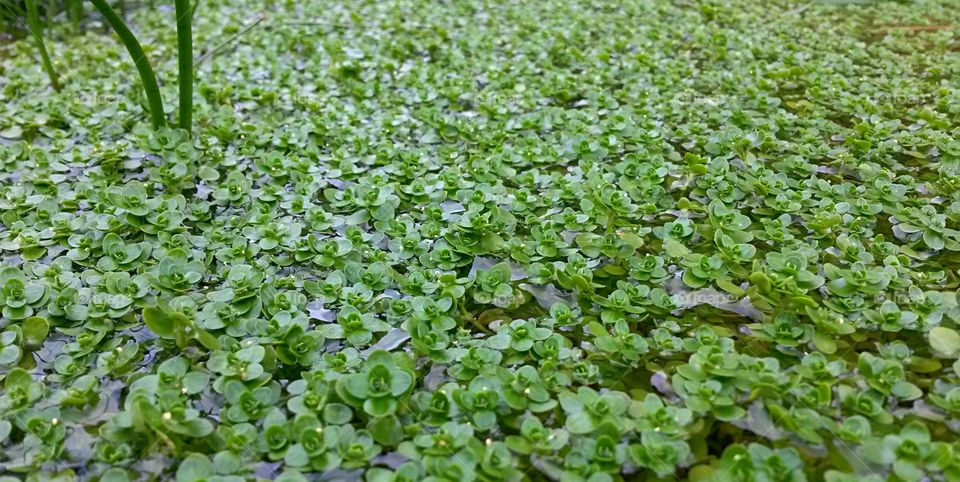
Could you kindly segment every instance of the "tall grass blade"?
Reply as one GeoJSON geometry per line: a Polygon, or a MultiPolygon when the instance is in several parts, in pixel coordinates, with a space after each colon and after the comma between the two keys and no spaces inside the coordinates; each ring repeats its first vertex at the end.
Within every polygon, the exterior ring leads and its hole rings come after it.
{"type": "Polygon", "coordinates": [[[43,36],[43,29],[40,23],[38,8],[35,0],[26,0],[27,20],[28,26],[36,42],[41,57],[42,65],[48,76],[53,89],[59,91],[61,88],[58,75],[53,66],[48,53],[43,36]]]}
{"type": "Polygon", "coordinates": [[[80,24],[84,15],[83,0],[68,0],[68,10],[74,32],[80,32],[80,24]]]}
{"type": "Polygon", "coordinates": [[[233,35],[229,38],[212,49],[198,57],[195,61],[195,65],[198,67],[206,60],[210,58],[217,53],[257,26],[266,18],[264,15],[260,15],[252,23],[233,35]]]}
{"type": "Polygon", "coordinates": [[[153,70],[141,45],[123,21],[111,7],[103,0],[89,0],[106,20],[116,33],[128,51],[135,64],[141,78],[148,103],[152,123],[156,129],[165,126],[165,120],[161,93],[153,70]]]}
{"type": "Polygon", "coordinates": [[[177,19],[176,23],[178,44],[178,55],[179,111],[179,127],[190,133],[192,124],[193,96],[193,60],[192,37],[192,19],[193,11],[189,0],[175,0],[175,12],[177,19]]]}
{"type": "Polygon", "coordinates": [[[54,18],[55,16],[57,3],[56,0],[47,0],[45,12],[46,24],[48,29],[52,29],[54,25],[54,18]]]}

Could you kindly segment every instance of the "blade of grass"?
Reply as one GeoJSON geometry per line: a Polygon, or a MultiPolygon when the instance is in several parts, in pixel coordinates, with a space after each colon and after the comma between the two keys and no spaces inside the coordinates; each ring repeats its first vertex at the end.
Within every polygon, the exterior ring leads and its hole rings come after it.
{"type": "Polygon", "coordinates": [[[83,4],[82,0],[69,0],[68,9],[72,25],[75,32],[80,32],[80,24],[83,18],[84,14],[83,4]]]}
{"type": "Polygon", "coordinates": [[[142,81],[147,99],[152,123],[156,129],[166,125],[164,114],[161,93],[153,70],[142,47],[136,38],[115,11],[103,0],[89,0],[106,20],[116,33],[128,51],[138,71],[142,81]]]}
{"type": "Polygon", "coordinates": [[[252,23],[233,35],[232,36],[209,51],[205,53],[196,59],[195,64],[198,66],[218,52],[235,41],[237,39],[251,30],[261,23],[266,18],[264,15],[260,15],[252,23]]]}
{"type": "Polygon", "coordinates": [[[54,20],[56,4],[56,0],[48,0],[46,4],[45,13],[46,23],[48,29],[52,29],[54,25],[54,20]]]}
{"type": "Polygon", "coordinates": [[[43,30],[40,21],[36,0],[26,0],[27,20],[28,26],[36,42],[41,57],[42,65],[48,76],[53,89],[59,91],[61,88],[58,75],[54,69],[47,50],[43,36],[43,30]]]}
{"type": "Polygon", "coordinates": [[[193,10],[190,5],[190,0],[175,0],[175,12],[177,19],[176,23],[178,43],[178,55],[179,109],[179,125],[189,133],[192,125],[193,93],[193,60],[192,37],[192,18],[193,10]]]}

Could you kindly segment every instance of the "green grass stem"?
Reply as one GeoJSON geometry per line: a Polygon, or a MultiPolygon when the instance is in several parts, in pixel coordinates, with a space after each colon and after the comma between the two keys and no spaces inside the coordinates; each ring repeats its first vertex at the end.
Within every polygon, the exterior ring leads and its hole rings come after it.
{"type": "Polygon", "coordinates": [[[193,96],[193,59],[192,36],[192,22],[193,10],[190,4],[190,0],[175,0],[175,6],[178,52],[179,113],[179,127],[190,132],[192,124],[193,96]]]}
{"type": "Polygon", "coordinates": [[[43,29],[40,23],[38,8],[35,0],[26,0],[27,20],[28,26],[35,41],[41,57],[42,65],[48,76],[53,89],[59,91],[61,87],[58,74],[54,68],[46,47],[43,35],[43,29]]]}
{"type": "Polygon", "coordinates": [[[161,93],[153,70],[142,47],[134,35],[114,10],[103,0],[89,0],[101,14],[116,33],[132,58],[141,78],[147,99],[151,121],[155,128],[166,126],[161,93]]]}

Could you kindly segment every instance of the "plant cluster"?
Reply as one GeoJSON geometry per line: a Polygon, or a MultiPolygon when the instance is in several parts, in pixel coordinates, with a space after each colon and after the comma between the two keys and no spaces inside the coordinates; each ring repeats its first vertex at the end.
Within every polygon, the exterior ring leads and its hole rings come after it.
{"type": "MultiPolygon", "coordinates": [[[[700,0],[680,5],[667,2],[389,2],[281,2],[230,51],[198,63],[194,132],[148,126],[127,63],[110,37],[93,34],[50,42],[64,62],[62,90],[51,90],[26,38],[0,52],[0,480],[168,480],[561,481],[682,480],[707,481],[960,481],[960,302],[960,90],[948,80],[960,74],[960,57],[949,24],[960,22],[960,10],[948,0],[851,6],[700,0]],[[106,86],[123,93],[108,99],[80,95],[106,86]]],[[[192,26],[198,46],[238,33],[258,1],[220,0],[203,4],[192,26]]],[[[177,70],[176,35],[164,13],[145,9],[134,16],[162,75],[177,70]]]]}

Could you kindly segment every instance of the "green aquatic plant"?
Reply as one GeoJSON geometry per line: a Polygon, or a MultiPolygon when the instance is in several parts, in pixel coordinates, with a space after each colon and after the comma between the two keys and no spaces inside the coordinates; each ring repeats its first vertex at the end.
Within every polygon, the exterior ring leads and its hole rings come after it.
{"type": "Polygon", "coordinates": [[[40,22],[38,8],[36,0],[25,0],[27,24],[36,44],[41,60],[42,65],[49,78],[50,84],[53,89],[58,91],[62,88],[60,83],[59,76],[52,63],[44,38],[43,27],[40,22]]]}
{"type": "Polygon", "coordinates": [[[166,125],[166,121],[161,93],[154,71],[140,43],[121,18],[109,5],[105,0],[90,0],[114,31],[123,44],[136,67],[146,96],[150,118],[154,128],[158,129],[166,125]]]}
{"type": "Polygon", "coordinates": [[[177,38],[179,101],[179,127],[190,133],[192,126],[193,102],[193,77],[194,73],[193,60],[193,45],[192,22],[194,14],[194,9],[200,3],[195,1],[192,8],[190,0],[175,0],[175,7],[177,38]]]}
{"type": "MultiPolygon", "coordinates": [[[[204,46],[193,64],[192,122],[181,104],[177,128],[151,128],[135,101],[139,80],[125,76],[126,46],[94,30],[72,37],[64,2],[37,6],[66,85],[59,94],[50,88],[31,36],[0,45],[0,434],[0,480],[279,480],[624,482],[630,480],[759,481],[960,481],[957,417],[960,413],[960,239],[960,149],[954,32],[960,13],[949,0],[836,5],[742,0],[675,2],[552,0],[537,2],[272,2],[220,0],[147,9],[130,2],[124,18],[161,74],[184,73],[185,40],[204,46]]],[[[94,12],[82,25],[104,23],[94,12]]]]}

